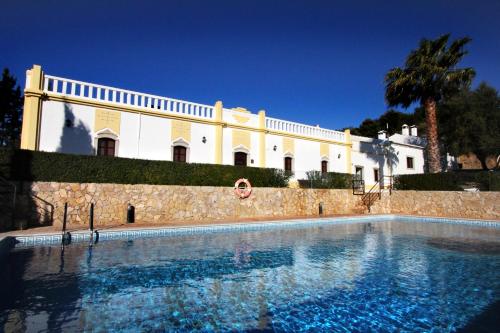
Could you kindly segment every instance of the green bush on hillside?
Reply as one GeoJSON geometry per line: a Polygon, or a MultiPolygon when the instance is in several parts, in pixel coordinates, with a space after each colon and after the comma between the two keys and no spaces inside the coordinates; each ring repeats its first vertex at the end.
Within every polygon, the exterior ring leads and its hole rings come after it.
{"type": "Polygon", "coordinates": [[[398,190],[416,190],[439,191],[461,191],[465,188],[477,188],[481,191],[500,191],[500,172],[496,171],[478,171],[474,170],[468,171],[458,171],[430,174],[399,175],[394,177],[394,188],[398,190]]]}
{"type": "Polygon", "coordinates": [[[240,167],[225,165],[186,163],[180,163],[168,161],[158,161],[100,156],[89,156],[22,150],[0,149],[0,175],[11,180],[92,183],[143,184],[203,186],[233,186],[236,180],[240,178],[247,178],[254,187],[286,187],[290,176],[281,170],[266,168],[240,167]]]}

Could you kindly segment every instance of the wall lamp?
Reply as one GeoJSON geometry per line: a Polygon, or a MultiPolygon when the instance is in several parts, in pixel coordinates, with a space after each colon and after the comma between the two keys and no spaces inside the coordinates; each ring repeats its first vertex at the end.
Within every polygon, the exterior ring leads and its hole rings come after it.
{"type": "Polygon", "coordinates": [[[202,143],[204,143],[204,145],[207,141],[206,137],[204,135],[202,138],[202,143]]]}
{"type": "Polygon", "coordinates": [[[277,150],[277,146],[275,144],[273,147],[273,151],[276,151],[277,150]]]}
{"type": "Polygon", "coordinates": [[[341,154],[339,152],[338,157],[339,160],[341,158],[341,154]]]}

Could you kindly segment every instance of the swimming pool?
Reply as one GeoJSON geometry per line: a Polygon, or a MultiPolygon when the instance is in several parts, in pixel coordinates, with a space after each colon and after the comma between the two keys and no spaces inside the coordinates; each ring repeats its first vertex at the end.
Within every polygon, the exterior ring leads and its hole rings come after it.
{"type": "Polygon", "coordinates": [[[2,259],[0,278],[0,331],[119,331],[339,331],[395,331],[448,332],[460,330],[494,330],[499,323],[494,314],[498,312],[500,299],[500,228],[464,224],[435,223],[398,220],[372,221],[367,219],[337,223],[292,223],[286,227],[264,227],[236,230],[229,228],[220,232],[194,232],[158,237],[103,240],[90,248],[87,242],[76,242],[66,247],[63,253],[58,243],[37,245],[19,244],[2,259]]]}

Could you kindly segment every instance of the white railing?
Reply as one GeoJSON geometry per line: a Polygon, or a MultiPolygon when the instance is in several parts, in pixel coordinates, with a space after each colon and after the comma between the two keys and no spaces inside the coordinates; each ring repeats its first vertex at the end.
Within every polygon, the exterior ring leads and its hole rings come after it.
{"type": "Polygon", "coordinates": [[[89,83],[68,79],[48,75],[44,75],[44,82],[43,91],[49,93],[75,97],[127,106],[146,108],[157,111],[179,114],[202,118],[211,119],[215,117],[214,106],[195,103],[169,98],[136,92],[89,83]]]}
{"type": "Polygon", "coordinates": [[[266,129],[292,133],[293,134],[337,141],[344,142],[345,140],[345,134],[342,132],[320,128],[320,127],[311,126],[293,122],[267,117],[266,118],[266,129]]]}

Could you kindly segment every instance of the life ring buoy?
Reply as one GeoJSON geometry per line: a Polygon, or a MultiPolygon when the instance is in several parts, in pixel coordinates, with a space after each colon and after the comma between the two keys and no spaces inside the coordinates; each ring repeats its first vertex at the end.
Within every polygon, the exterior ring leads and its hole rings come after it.
{"type": "Polygon", "coordinates": [[[243,199],[249,197],[252,191],[252,188],[250,183],[247,179],[241,178],[236,181],[234,187],[234,191],[237,196],[241,199],[243,199]],[[245,184],[245,187],[241,187],[242,184],[245,184]]]}

